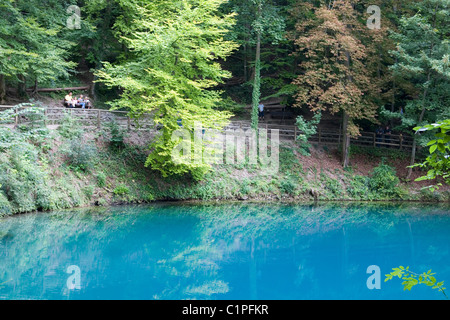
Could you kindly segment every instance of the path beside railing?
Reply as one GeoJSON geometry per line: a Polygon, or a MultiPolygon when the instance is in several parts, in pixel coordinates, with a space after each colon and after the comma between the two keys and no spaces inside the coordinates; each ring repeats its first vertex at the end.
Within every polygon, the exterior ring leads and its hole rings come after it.
{"type": "MultiPolygon", "coordinates": [[[[21,125],[43,123],[48,127],[58,127],[66,116],[70,116],[80,122],[82,126],[100,129],[108,123],[114,121],[121,127],[128,131],[147,130],[154,130],[155,126],[151,115],[145,115],[138,119],[129,118],[127,111],[114,111],[98,109],[46,108],[34,108],[26,107],[16,108],[10,119],[2,124],[15,127],[21,125]]],[[[389,136],[377,137],[375,133],[371,132],[362,132],[359,137],[351,139],[351,144],[354,145],[372,147],[384,147],[396,149],[411,149],[413,144],[413,138],[409,136],[393,134],[389,136]]],[[[310,137],[309,142],[321,145],[339,145],[342,141],[342,133],[336,131],[322,130],[319,128],[317,132],[314,136],[310,137]]],[[[286,125],[270,124],[262,122],[258,124],[260,129],[274,130],[275,129],[279,130],[280,139],[287,140],[293,140],[301,133],[295,125],[286,125]]],[[[249,121],[232,121],[224,130],[242,129],[247,131],[251,127],[249,121]]],[[[13,108],[13,106],[0,106],[0,112],[9,109],[13,108]]]]}

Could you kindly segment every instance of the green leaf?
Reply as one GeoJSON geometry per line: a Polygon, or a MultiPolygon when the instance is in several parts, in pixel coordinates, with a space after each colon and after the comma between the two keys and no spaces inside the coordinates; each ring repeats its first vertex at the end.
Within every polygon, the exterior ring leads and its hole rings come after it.
{"type": "Polygon", "coordinates": [[[432,145],[429,150],[430,154],[434,153],[438,147],[438,145],[432,145]]]}

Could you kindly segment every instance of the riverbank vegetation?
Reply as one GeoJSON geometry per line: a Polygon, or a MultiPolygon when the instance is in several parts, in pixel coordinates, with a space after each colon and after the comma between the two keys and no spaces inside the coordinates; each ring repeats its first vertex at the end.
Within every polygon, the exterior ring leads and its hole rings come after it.
{"type": "Polygon", "coordinates": [[[168,200],[224,199],[257,200],[448,200],[448,130],[436,138],[430,129],[415,134],[414,128],[443,122],[450,117],[449,3],[445,0],[397,0],[381,1],[351,0],[309,1],[285,0],[164,0],[152,1],[116,0],[108,1],[50,0],[45,7],[37,0],[12,0],[0,5],[0,103],[14,104],[32,99],[49,101],[60,108],[63,96],[58,92],[43,92],[39,89],[85,85],[95,108],[111,108],[125,111],[136,120],[145,114],[151,117],[160,134],[151,136],[149,132],[123,132],[114,123],[100,131],[89,131],[67,117],[57,130],[37,126],[0,127],[0,210],[4,214],[90,205],[168,200]],[[201,162],[175,163],[171,154],[177,144],[172,135],[181,126],[191,132],[200,121],[204,129],[222,129],[229,119],[248,120],[255,129],[261,121],[297,124],[299,136],[295,142],[281,141],[279,172],[270,174],[261,164],[211,165],[201,162]],[[390,134],[397,133],[412,138],[412,149],[376,148],[353,146],[350,141],[362,131],[377,132],[377,141],[390,146],[390,134]],[[338,146],[318,145],[307,140],[318,128],[336,131],[342,139],[338,146]],[[259,104],[276,100],[276,108],[265,107],[265,116],[258,117],[259,104]]]}
{"type": "Polygon", "coordinates": [[[423,183],[418,182],[414,184],[402,182],[397,171],[408,162],[408,156],[394,153],[394,157],[380,157],[369,150],[353,150],[353,156],[360,159],[351,167],[342,169],[338,150],[331,150],[315,145],[310,146],[310,155],[302,155],[302,149],[293,142],[282,143],[280,147],[280,168],[277,174],[257,165],[241,164],[231,165],[227,164],[217,165],[205,175],[201,181],[197,181],[188,176],[181,178],[173,176],[163,177],[160,172],[144,166],[148,153],[146,132],[125,132],[113,123],[99,131],[79,127],[78,123],[68,116],[57,130],[50,130],[44,127],[21,127],[17,130],[0,127],[0,211],[2,215],[39,210],[47,210],[96,205],[101,206],[128,203],[141,203],[170,200],[244,200],[267,201],[312,201],[316,200],[375,201],[391,200],[400,201],[450,201],[450,193],[445,187],[434,191],[423,189],[423,183]],[[391,166],[395,162],[397,167],[391,166]]]}

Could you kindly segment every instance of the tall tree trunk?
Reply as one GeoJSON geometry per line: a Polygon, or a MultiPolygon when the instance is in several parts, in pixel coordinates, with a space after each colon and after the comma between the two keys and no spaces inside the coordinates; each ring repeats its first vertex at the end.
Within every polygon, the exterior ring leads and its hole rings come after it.
{"type": "MultiPolygon", "coordinates": [[[[343,111],[343,121],[342,126],[343,130],[342,151],[342,164],[344,168],[348,167],[349,163],[350,143],[350,136],[348,132],[348,128],[349,118],[348,114],[344,109],[343,111]]],[[[347,68],[348,72],[350,72],[350,52],[346,51],[345,53],[346,57],[345,64],[347,68]]],[[[352,77],[350,73],[348,73],[347,76],[347,80],[349,83],[353,81],[352,77]]]]}
{"type": "MultiPolygon", "coordinates": [[[[261,33],[258,29],[257,36],[256,50],[255,61],[255,71],[253,88],[252,99],[252,104],[251,125],[252,129],[257,130],[258,126],[258,108],[260,101],[260,67],[261,45],[261,33]]],[[[258,10],[258,18],[260,18],[262,10],[260,3],[258,10]]]]}
{"type": "Polygon", "coordinates": [[[33,95],[36,95],[38,91],[38,82],[37,77],[34,82],[34,84],[32,92],[33,95]]]}
{"type": "Polygon", "coordinates": [[[343,130],[342,132],[343,136],[342,143],[342,156],[341,158],[342,164],[344,168],[348,167],[349,163],[350,140],[350,137],[348,131],[348,127],[349,117],[347,113],[348,112],[343,111],[343,117],[342,126],[343,130]]]}
{"type": "Polygon", "coordinates": [[[17,90],[18,88],[18,96],[22,98],[26,96],[26,79],[24,75],[18,75],[19,82],[18,83],[17,90]]]}
{"type": "MultiPolygon", "coordinates": [[[[407,173],[406,179],[410,179],[410,178],[412,174],[412,167],[415,163],[416,150],[417,144],[417,140],[414,138],[413,142],[411,155],[410,162],[410,166],[407,173]]],[[[423,120],[425,114],[426,108],[425,104],[428,92],[428,88],[425,88],[424,90],[422,104],[422,110],[420,115],[419,118],[418,124],[420,124],[423,120]]],[[[427,82],[429,82],[431,78],[431,69],[428,73],[427,82]]]]}
{"type": "Polygon", "coordinates": [[[5,76],[2,74],[0,74],[0,104],[3,104],[5,101],[6,93],[5,76]]]}

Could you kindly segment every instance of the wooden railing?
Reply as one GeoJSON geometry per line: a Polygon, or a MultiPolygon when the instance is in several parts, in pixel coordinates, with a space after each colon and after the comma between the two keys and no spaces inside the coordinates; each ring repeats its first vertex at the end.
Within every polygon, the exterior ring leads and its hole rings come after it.
{"type": "MultiPolygon", "coordinates": [[[[46,126],[58,126],[62,124],[65,117],[69,116],[79,122],[81,126],[89,128],[89,127],[101,129],[102,126],[113,121],[117,123],[119,127],[126,128],[128,131],[133,130],[148,130],[154,127],[151,115],[145,115],[138,119],[133,119],[128,116],[128,112],[122,111],[95,109],[65,108],[49,108],[27,107],[23,107],[15,108],[15,113],[10,120],[3,124],[9,124],[14,126],[40,123],[46,126]]],[[[0,106],[0,112],[11,108],[13,106],[0,106]]]]}
{"type": "MultiPolygon", "coordinates": [[[[411,136],[399,134],[384,135],[378,138],[374,132],[361,132],[359,137],[351,138],[351,144],[354,145],[372,147],[380,147],[402,149],[411,149],[413,144],[413,139],[411,136]]],[[[308,139],[310,143],[316,143],[320,145],[338,145],[342,143],[343,134],[339,131],[325,130],[318,128],[317,133],[308,139]]],[[[295,137],[299,136],[301,133],[297,127],[293,125],[284,125],[261,123],[260,122],[259,127],[268,130],[272,130],[276,129],[279,130],[280,139],[288,139],[295,140],[295,137]]],[[[250,127],[250,123],[247,121],[234,121],[226,128],[233,129],[241,128],[247,131],[250,127]]]]}
{"type": "MultiPolygon", "coordinates": [[[[57,126],[62,124],[64,117],[70,116],[81,124],[82,126],[100,129],[105,125],[114,121],[121,127],[129,131],[142,130],[154,130],[155,126],[151,115],[145,115],[138,119],[133,119],[128,116],[128,112],[124,111],[114,111],[98,109],[47,108],[34,108],[26,107],[15,108],[15,112],[9,120],[4,122],[3,124],[15,126],[21,125],[42,123],[46,126],[57,126]]],[[[371,132],[361,132],[360,136],[356,138],[351,138],[351,144],[354,145],[372,147],[384,147],[400,149],[411,149],[413,144],[413,137],[399,134],[392,134],[388,136],[377,137],[375,133],[371,132]]],[[[319,128],[316,134],[309,138],[309,142],[321,145],[338,145],[342,143],[342,133],[337,131],[323,130],[319,128]]],[[[287,140],[294,140],[301,133],[295,125],[283,125],[264,123],[259,123],[259,129],[275,130],[279,130],[280,139],[287,140]]],[[[251,126],[249,121],[232,121],[224,130],[233,130],[238,129],[249,130],[251,126]]],[[[0,112],[11,108],[13,106],[0,106],[0,112]]]]}

